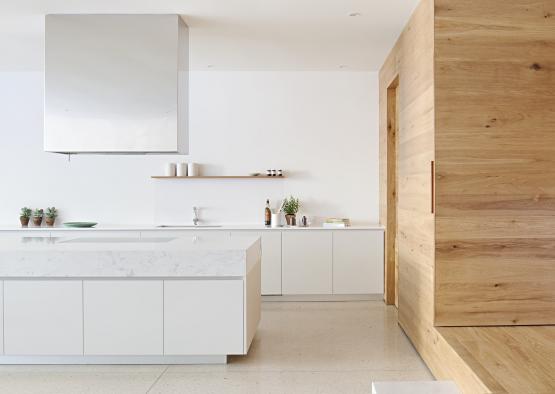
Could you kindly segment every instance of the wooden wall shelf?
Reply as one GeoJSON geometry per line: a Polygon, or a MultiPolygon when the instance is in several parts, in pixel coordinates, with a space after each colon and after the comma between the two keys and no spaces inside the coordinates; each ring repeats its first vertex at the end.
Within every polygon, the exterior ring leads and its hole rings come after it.
{"type": "Polygon", "coordinates": [[[259,176],[151,176],[151,178],[156,179],[183,179],[187,180],[198,179],[269,179],[267,180],[274,179],[283,179],[287,177],[283,176],[270,176],[263,175],[259,176]]]}

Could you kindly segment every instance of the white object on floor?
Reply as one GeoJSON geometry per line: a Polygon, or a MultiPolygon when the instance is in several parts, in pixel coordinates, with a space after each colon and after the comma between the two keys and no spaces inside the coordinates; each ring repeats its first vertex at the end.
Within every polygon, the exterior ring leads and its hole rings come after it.
{"type": "Polygon", "coordinates": [[[372,382],[372,394],[460,394],[460,392],[453,381],[391,381],[387,382],[372,382]]]}

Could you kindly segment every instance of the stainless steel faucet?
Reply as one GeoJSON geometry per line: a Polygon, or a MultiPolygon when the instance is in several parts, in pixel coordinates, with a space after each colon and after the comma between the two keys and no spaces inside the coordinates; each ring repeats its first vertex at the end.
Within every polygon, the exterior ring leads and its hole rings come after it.
{"type": "Polygon", "coordinates": [[[195,206],[193,206],[193,223],[196,227],[197,226],[200,220],[199,221],[198,212],[198,208],[195,206]]]}

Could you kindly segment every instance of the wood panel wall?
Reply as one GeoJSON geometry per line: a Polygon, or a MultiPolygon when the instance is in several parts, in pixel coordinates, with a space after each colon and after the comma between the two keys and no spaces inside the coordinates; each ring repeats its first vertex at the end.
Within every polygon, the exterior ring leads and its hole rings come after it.
{"type": "Polygon", "coordinates": [[[435,0],[435,146],[437,176],[436,195],[436,230],[435,323],[440,326],[555,324],[555,0],[522,0],[518,1],[494,0],[435,0]]]}
{"type": "Polygon", "coordinates": [[[397,162],[398,238],[397,242],[399,274],[398,314],[400,324],[437,379],[453,379],[465,394],[488,393],[487,388],[457,353],[437,331],[434,325],[434,216],[431,212],[431,180],[430,163],[434,158],[434,84],[433,80],[434,32],[434,0],[422,0],[380,71],[380,216],[382,224],[388,225],[387,161],[388,145],[387,102],[388,88],[398,76],[397,99],[398,123],[397,162]]]}
{"type": "Polygon", "coordinates": [[[424,0],[416,10],[380,72],[380,146],[382,223],[387,224],[387,89],[398,77],[397,98],[398,126],[397,141],[397,240],[399,292],[398,296],[399,320],[407,331],[416,335],[418,322],[412,317],[421,315],[422,323],[431,324],[433,320],[434,218],[430,210],[431,189],[430,164],[434,154],[434,122],[433,47],[433,0],[424,0]]]}
{"type": "Polygon", "coordinates": [[[380,208],[382,224],[387,225],[388,196],[387,191],[387,135],[388,131],[387,116],[387,104],[388,88],[398,76],[397,99],[398,122],[397,161],[397,192],[398,210],[397,214],[398,234],[397,244],[399,275],[398,313],[399,322],[436,377],[453,379],[453,375],[470,376],[467,384],[469,393],[481,384],[436,331],[434,325],[434,216],[431,212],[431,182],[430,163],[434,158],[434,76],[433,71],[434,41],[434,0],[422,0],[380,71],[380,208]]]}

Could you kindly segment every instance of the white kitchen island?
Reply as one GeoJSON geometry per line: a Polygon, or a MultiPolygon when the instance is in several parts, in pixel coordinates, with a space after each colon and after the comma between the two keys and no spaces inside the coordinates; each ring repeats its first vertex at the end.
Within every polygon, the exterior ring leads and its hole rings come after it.
{"type": "Polygon", "coordinates": [[[137,238],[37,238],[33,237],[0,239],[0,336],[0,364],[141,364],[225,363],[228,355],[247,354],[260,319],[260,269],[261,253],[260,240],[255,237],[228,237],[211,234],[204,236],[183,237],[137,238]]]}

